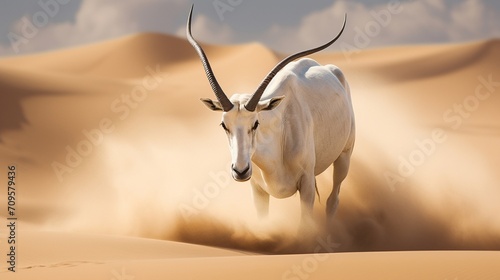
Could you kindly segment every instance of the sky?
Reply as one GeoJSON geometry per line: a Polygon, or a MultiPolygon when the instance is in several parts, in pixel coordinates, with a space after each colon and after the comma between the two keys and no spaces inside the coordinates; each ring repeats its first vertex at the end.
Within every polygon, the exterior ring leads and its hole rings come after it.
{"type": "Polygon", "coordinates": [[[500,37],[500,1],[496,0],[296,0],[270,0],[266,1],[246,0],[19,0],[13,1],[3,0],[0,4],[0,56],[20,55],[64,48],[107,40],[141,32],[156,32],[185,37],[185,25],[190,6],[194,2],[193,34],[200,41],[212,44],[236,44],[259,42],[278,52],[287,53],[317,46],[335,36],[342,24],[344,13],[348,14],[347,26],[344,35],[330,50],[358,50],[396,45],[462,42],[500,37]]]}

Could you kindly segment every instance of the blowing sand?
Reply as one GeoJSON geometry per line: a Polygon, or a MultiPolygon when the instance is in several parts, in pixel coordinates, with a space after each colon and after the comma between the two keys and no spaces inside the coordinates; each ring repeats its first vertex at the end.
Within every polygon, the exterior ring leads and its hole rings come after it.
{"type": "MultiPolygon", "coordinates": [[[[296,236],[300,209],[297,195],[286,200],[271,200],[271,216],[265,221],[258,220],[254,211],[249,183],[235,183],[227,172],[230,157],[224,133],[218,126],[220,115],[206,109],[198,98],[213,96],[196,54],[185,40],[156,34],[141,34],[73,49],[0,60],[0,165],[5,171],[0,180],[2,185],[7,185],[7,166],[15,164],[17,181],[16,273],[9,272],[6,260],[8,231],[0,230],[1,275],[8,279],[435,279],[500,279],[500,250],[500,172],[500,110],[500,41],[493,40],[455,45],[411,46],[363,51],[359,54],[323,53],[312,56],[320,62],[336,64],[343,69],[351,86],[357,125],[357,140],[349,176],[343,185],[335,225],[329,229],[323,224],[325,201],[332,187],[332,169],[317,177],[321,200],[315,206],[318,227],[305,236],[296,236]]],[[[205,47],[220,83],[227,93],[252,92],[264,76],[283,57],[258,44],[205,47]]],[[[0,205],[7,205],[7,191],[1,191],[0,205]]],[[[8,224],[6,208],[2,206],[2,223],[8,224]]]]}

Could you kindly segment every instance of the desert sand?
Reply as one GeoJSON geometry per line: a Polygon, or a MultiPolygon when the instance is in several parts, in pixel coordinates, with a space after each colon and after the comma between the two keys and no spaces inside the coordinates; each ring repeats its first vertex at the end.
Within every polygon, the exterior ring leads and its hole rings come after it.
{"type": "MultiPolygon", "coordinates": [[[[7,188],[0,192],[1,217],[0,246],[0,272],[2,279],[439,279],[500,279],[500,187],[500,110],[500,41],[496,40],[447,45],[407,46],[365,50],[358,53],[322,52],[311,57],[324,64],[335,64],[343,69],[351,87],[357,126],[357,139],[350,172],[342,187],[334,228],[324,228],[324,203],[332,185],[332,168],[317,177],[320,194],[315,207],[318,226],[305,236],[296,236],[300,210],[297,194],[286,200],[271,200],[271,216],[266,220],[257,220],[253,207],[249,183],[234,183],[228,172],[229,152],[218,114],[206,109],[198,98],[213,96],[196,54],[184,39],[158,34],[139,34],[110,41],[64,50],[0,59],[0,147],[1,185],[7,186],[7,166],[16,166],[16,273],[8,271],[7,188]]],[[[204,46],[220,83],[227,93],[252,92],[264,76],[283,56],[257,43],[230,46],[204,46]]]]}

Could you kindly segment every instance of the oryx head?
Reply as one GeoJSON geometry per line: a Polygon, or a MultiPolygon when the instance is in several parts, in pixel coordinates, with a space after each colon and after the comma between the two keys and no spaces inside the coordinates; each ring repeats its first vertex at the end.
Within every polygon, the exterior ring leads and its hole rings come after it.
{"type": "Polygon", "coordinates": [[[222,119],[221,126],[228,136],[232,159],[231,169],[232,177],[238,181],[245,181],[251,178],[252,172],[251,158],[256,148],[255,138],[259,128],[259,112],[271,110],[277,107],[285,96],[275,97],[264,100],[260,100],[265,90],[270,82],[277,73],[290,62],[301,57],[309,55],[327,48],[339,38],[345,27],[347,15],[345,16],[343,25],[341,30],[336,37],[329,42],[319,47],[294,54],[289,56],[276,65],[261,83],[254,94],[235,94],[229,99],[220,86],[212,70],[209,62],[201,46],[196,42],[191,33],[191,21],[194,4],[190,11],[187,24],[187,39],[197,52],[203,65],[207,77],[217,100],[212,100],[204,97],[200,100],[210,109],[214,111],[222,111],[222,119]]]}

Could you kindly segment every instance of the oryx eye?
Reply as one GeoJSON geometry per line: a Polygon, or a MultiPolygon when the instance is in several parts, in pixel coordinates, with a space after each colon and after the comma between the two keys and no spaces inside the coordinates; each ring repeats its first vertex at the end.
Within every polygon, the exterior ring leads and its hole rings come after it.
{"type": "Polygon", "coordinates": [[[256,130],[259,125],[259,123],[260,122],[256,121],[253,126],[252,129],[252,130],[256,130]]]}
{"type": "Polygon", "coordinates": [[[221,125],[223,129],[227,132],[229,132],[229,130],[226,126],[224,122],[223,122],[219,125],[221,125]]]}

